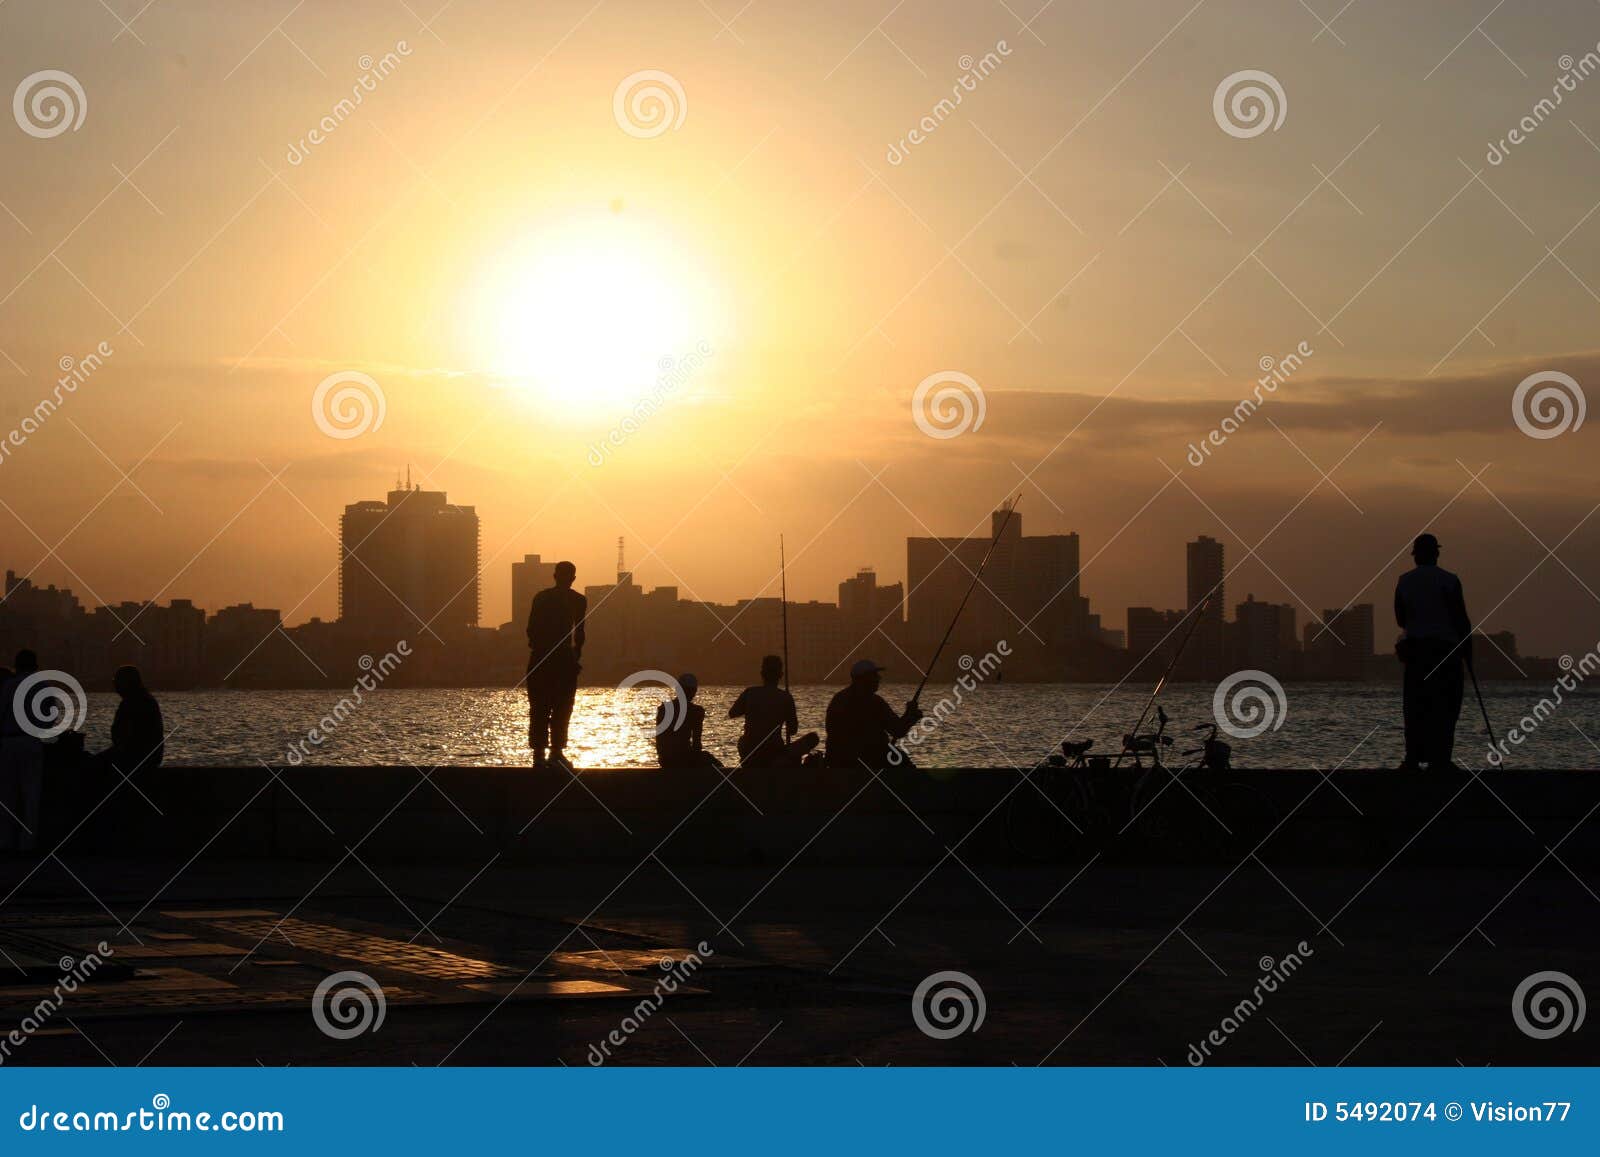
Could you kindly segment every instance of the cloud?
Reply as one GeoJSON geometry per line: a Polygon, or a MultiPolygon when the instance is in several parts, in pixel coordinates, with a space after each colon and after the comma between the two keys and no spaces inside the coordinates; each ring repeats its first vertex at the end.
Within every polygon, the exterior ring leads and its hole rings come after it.
{"type": "MultiPolygon", "coordinates": [[[[1600,383],[1600,353],[1591,351],[1504,363],[1471,372],[1413,378],[1309,377],[1313,361],[1268,395],[1260,410],[1284,429],[1314,431],[1363,431],[1382,421],[1387,436],[1465,433],[1504,435],[1517,432],[1511,417],[1511,397],[1518,383],[1534,372],[1557,369],[1581,383],[1600,383]]],[[[1108,429],[1122,435],[1201,432],[1213,428],[1241,399],[1253,394],[1255,381],[1242,379],[1234,393],[1206,397],[1158,398],[1031,390],[990,390],[985,430],[1024,441],[1056,440],[1079,423],[1099,437],[1108,429]]]]}

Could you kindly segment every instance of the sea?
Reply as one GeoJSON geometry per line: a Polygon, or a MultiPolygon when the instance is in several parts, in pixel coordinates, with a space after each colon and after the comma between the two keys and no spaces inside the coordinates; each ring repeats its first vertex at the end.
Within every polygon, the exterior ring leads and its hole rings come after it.
{"type": "MultiPolygon", "coordinates": [[[[348,692],[207,690],[162,694],[168,765],[213,767],[399,765],[421,768],[449,765],[528,766],[526,698],[520,689],[457,689],[380,689],[355,702],[348,692]]],[[[1160,695],[1174,756],[1199,744],[1202,726],[1226,717],[1237,734],[1219,733],[1233,748],[1234,766],[1248,768],[1393,768],[1403,757],[1400,691],[1398,685],[1292,683],[1238,700],[1239,689],[1217,702],[1215,684],[1168,685],[1160,695]]],[[[1059,751],[1062,740],[1094,739],[1094,751],[1114,753],[1150,701],[1150,685],[979,683],[973,691],[931,684],[920,700],[928,718],[907,748],[917,766],[1028,768],[1059,751]]],[[[1484,702],[1508,768],[1595,769],[1600,764],[1600,689],[1564,693],[1558,706],[1548,683],[1506,682],[1483,685],[1484,702]],[[1507,737],[1512,727],[1526,737],[1518,744],[1507,737]],[[1533,715],[1542,698],[1553,708],[1533,715]]],[[[567,752],[579,768],[653,767],[655,709],[665,695],[660,686],[579,689],[567,752]]],[[[704,685],[695,700],[706,709],[705,747],[732,766],[740,724],[726,715],[740,688],[704,685]]],[[[1488,767],[1489,740],[1470,684],[1457,732],[1456,761],[1466,767],[1488,767]]],[[[82,728],[90,751],[107,746],[116,697],[94,693],[82,728]]],[[[802,730],[821,730],[832,687],[794,687],[802,730]]],[[[882,693],[898,709],[915,687],[886,684],[882,693]]]]}

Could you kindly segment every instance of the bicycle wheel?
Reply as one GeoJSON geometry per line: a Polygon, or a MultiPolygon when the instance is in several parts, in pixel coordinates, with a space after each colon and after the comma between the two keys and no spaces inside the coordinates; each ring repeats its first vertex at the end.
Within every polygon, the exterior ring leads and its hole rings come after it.
{"type": "Polygon", "coordinates": [[[1181,859],[1209,853],[1226,834],[1216,807],[1205,792],[1198,793],[1181,772],[1159,768],[1146,771],[1131,792],[1129,829],[1152,851],[1181,859]]]}
{"type": "Polygon", "coordinates": [[[1090,828],[1094,802],[1092,794],[1080,776],[1059,772],[1043,777],[1037,770],[1027,783],[1014,790],[1003,809],[1006,838],[1012,852],[1018,859],[1032,863],[1056,862],[1073,858],[1082,848],[1085,834],[1090,828]]]}

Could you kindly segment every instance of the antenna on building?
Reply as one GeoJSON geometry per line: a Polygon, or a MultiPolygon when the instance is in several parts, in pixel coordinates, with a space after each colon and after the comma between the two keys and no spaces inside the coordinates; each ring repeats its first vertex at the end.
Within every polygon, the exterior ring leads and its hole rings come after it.
{"type": "Polygon", "coordinates": [[[623,536],[619,536],[617,540],[617,567],[618,583],[620,584],[626,581],[624,577],[627,573],[625,563],[625,540],[623,536]]]}
{"type": "Polygon", "coordinates": [[[406,488],[408,492],[412,489],[411,470],[409,463],[408,462],[406,469],[406,488]]]}

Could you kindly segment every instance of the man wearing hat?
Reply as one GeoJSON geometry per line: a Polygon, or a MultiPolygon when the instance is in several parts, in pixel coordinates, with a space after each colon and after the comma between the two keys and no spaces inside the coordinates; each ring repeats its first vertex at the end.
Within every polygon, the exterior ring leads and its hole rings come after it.
{"type": "MultiPolygon", "coordinates": [[[[883,668],[872,660],[861,659],[851,667],[851,684],[834,695],[826,712],[827,762],[833,766],[863,767],[869,770],[883,770],[892,764],[889,755],[892,744],[905,736],[923,716],[914,699],[899,716],[878,693],[883,668]]],[[[894,766],[905,766],[908,761],[896,760],[894,766]]]]}
{"type": "Polygon", "coordinates": [[[1438,566],[1440,543],[1432,533],[1423,533],[1414,540],[1412,553],[1416,566],[1398,578],[1395,595],[1395,618],[1403,633],[1396,650],[1404,666],[1403,709],[1406,754],[1402,769],[1415,770],[1425,763],[1432,771],[1452,767],[1453,743],[1464,694],[1464,666],[1472,668],[1472,628],[1466,609],[1461,581],[1456,575],[1438,566]]]}

